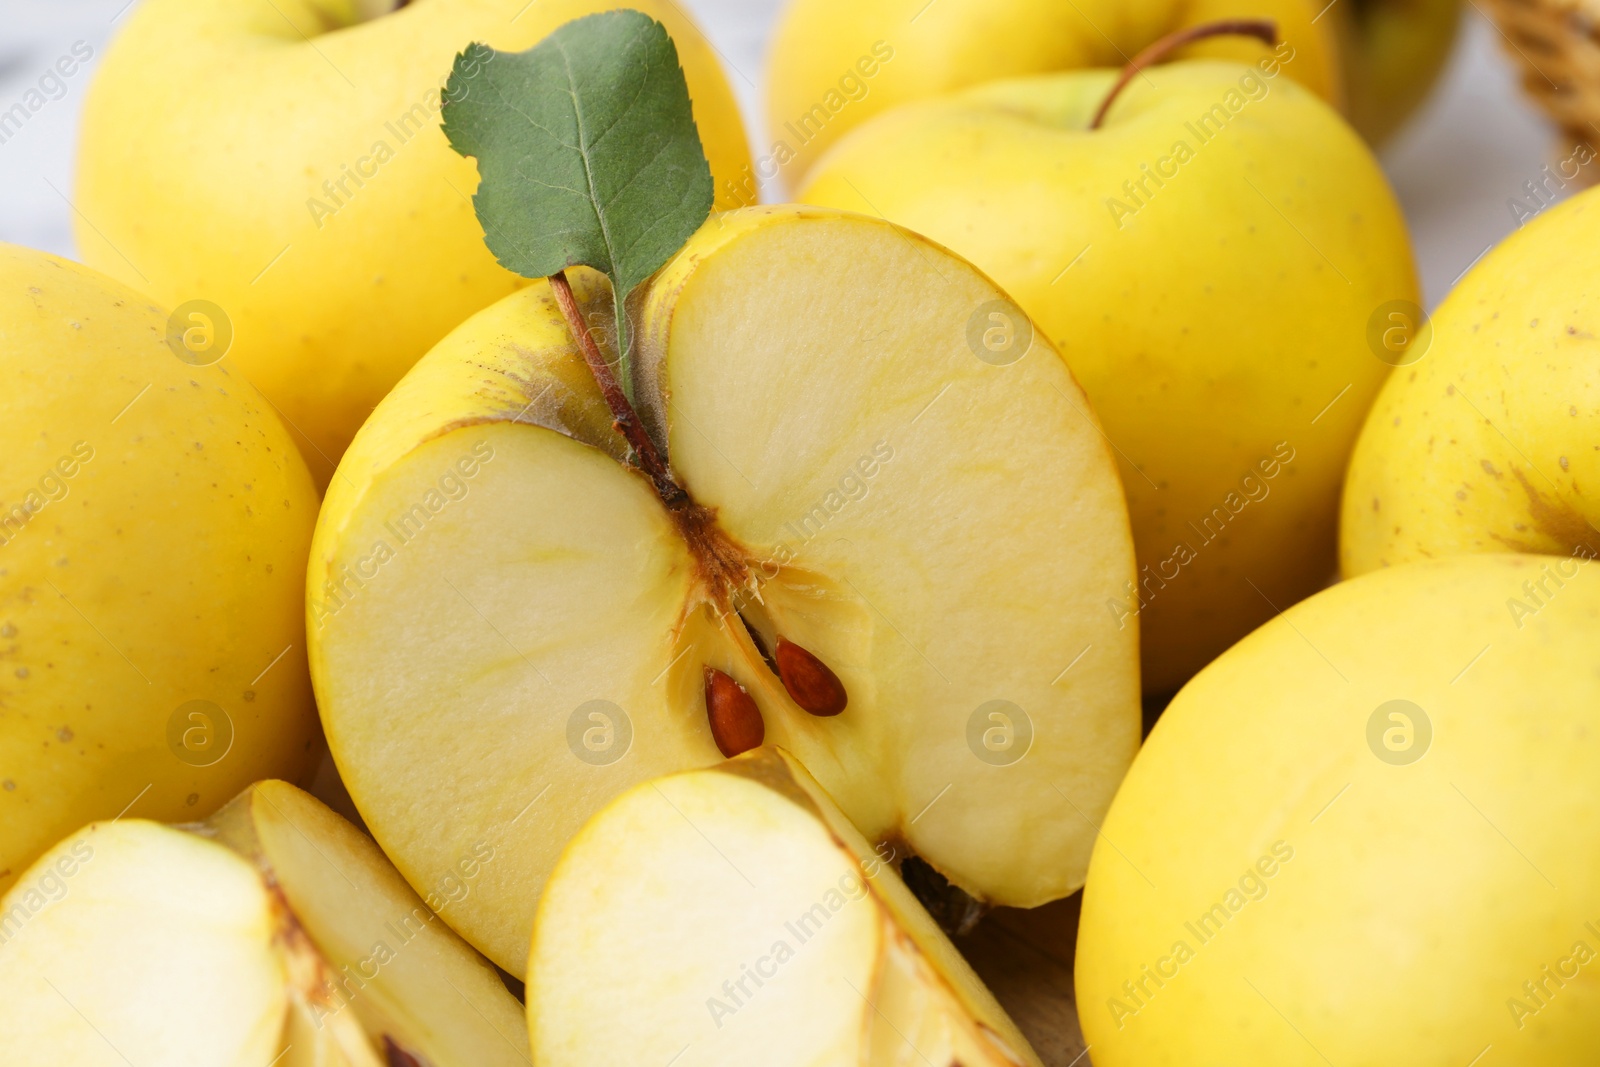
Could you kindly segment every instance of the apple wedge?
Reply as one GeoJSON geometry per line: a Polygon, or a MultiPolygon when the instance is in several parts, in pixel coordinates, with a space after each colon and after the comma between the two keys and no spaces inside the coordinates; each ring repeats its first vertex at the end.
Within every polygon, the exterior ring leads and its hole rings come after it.
{"type": "Polygon", "coordinates": [[[1038,1065],[1024,1038],[907,887],[792,757],[765,747],[720,765],[641,784],[606,806],[570,843],[551,877],[538,910],[527,984],[527,1013],[535,1060],[543,1067],[682,1062],[686,1064],[888,1064],[1038,1065]]]}
{"type": "Polygon", "coordinates": [[[7,1063],[33,1067],[85,1067],[126,1063],[189,1067],[372,1067],[421,1064],[431,1067],[526,1064],[528,1045],[516,1002],[491,966],[460,940],[402,880],[370,840],[316,800],[285,782],[269,781],[252,786],[205,823],[178,828],[141,820],[94,823],[56,846],[29,870],[0,904],[0,1026],[7,1037],[7,1063]]]}
{"type": "MultiPolygon", "coordinates": [[[[869,840],[913,851],[978,900],[1034,907],[1079,887],[1097,824],[1139,741],[1137,638],[1104,608],[1133,575],[1129,522],[1108,445],[1060,356],[978,270],[935,245],[880,221],[817,208],[751,208],[713,218],[638,294],[635,403],[693,503],[671,508],[637,469],[544,281],[484,311],[444,339],[377,409],[341,465],[319,520],[308,587],[313,674],[331,749],[363,818],[413,887],[434,887],[486,845],[495,851],[445,919],[505,969],[523,970],[537,896],[563,846],[604,803],[643,780],[712,764],[763,739],[793,753],[869,840]]],[[[597,274],[573,270],[575,298],[588,323],[609,334],[611,295],[597,274]]]]}

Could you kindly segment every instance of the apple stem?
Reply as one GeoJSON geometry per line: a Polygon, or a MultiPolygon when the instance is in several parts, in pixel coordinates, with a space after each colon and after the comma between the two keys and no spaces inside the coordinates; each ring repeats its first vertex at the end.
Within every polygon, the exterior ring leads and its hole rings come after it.
{"type": "MultiPolygon", "coordinates": [[[[691,505],[688,493],[674,480],[667,466],[614,375],[611,365],[600,351],[589,331],[565,273],[561,271],[548,278],[559,308],[580,349],[613,417],[615,428],[626,440],[636,455],[639,469],[649,477],[664,504],[673,510],[691,505]]],[[[619,306],[618,315],[627,313],[619,306]]]]}
{"type": "Polygon", "coordinates": [[[1271,48],[1278,43],[1276,23],[1270,19],[1225,19],[1184,28],[1162,37],[1139,52],[1124,68],[1097,111],[1088,127],[1091,130],[1099,129],[1111,106],[1128,84],[1146,67],[1164,60],[1178,49],[1194,42],[1217,36],[1230,35],[1243,35],[1258,38],[1271,48]]]}

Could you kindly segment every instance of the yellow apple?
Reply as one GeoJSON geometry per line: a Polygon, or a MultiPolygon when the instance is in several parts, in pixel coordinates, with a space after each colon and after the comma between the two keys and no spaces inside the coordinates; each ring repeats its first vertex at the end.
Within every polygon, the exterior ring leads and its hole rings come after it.
{"type": "MultiPolygon", "coordinates": [[[[1592,298],[1593,249],[1600,238],[1600,193],[1590,191],[1553,208],[1517,231],[1476,265],[1441,304],[1430,324],[1403,309],[1383,325],[1400,366],[1375,403],[1352,458],[1344,497],[1341,530],[1341,565],[1348,576],[1417,559],[1467,552],[1536,552],[1591,559],[1600,554],[1600,497],[1600,399],[1595,396],[1594,338],[1600,333],[1600,313],[1592,298]]],[[[1523,596],[1529,610],[1553,588],[1546,582],[1523,596]]]]}
{"type": "Polygon", "coordinates": [[[1165,694],[1277,610],[1319,589],[1333,572],[1338,495],[1349,450],[1389,366],[1368,345],[1368,325],[1383,306],[1420,299],[1407,232],[1392,192],[1370,151],[1330,107],[1283,75],[1304,57],[1287,45],[1255,66],[1198,60],[1157,66],[1132,79],[1098,128],[1089,128],[1117,72],[1093,71],[1015,79],[900,108],[853,131],[817,166],[801,195],[807,202],[876,213],[947,245],[996,279],[1059,348],[1085,389],[1121,459],[1141,568],[1137,582],[1105,605],[1115,619],[1142,618],[1145,689],[1165,694]]]}
{"type": "Polygon", "coordinates": [[[1374,145],[1386,141],[1427,97],[1449,57],[1456,38],[1462,0],[1358,0],[1331,6],[1327,15],[1339,27],[1346,115],[1358,131],[1374,145]]]}
{"type": "Polygon", "coordinates": [[[162,820],[203,818],[249,782],[265,775],[300,776],[309,770],[316,720],[306,662],[302,580],[318,503],[305,463],[269,405],[226,364],[206,366],[204,326],[175,321],[136,292],[74,263],[0,244],[0,363],[7,386],[0,395],[0,888],[62,836],[93,820],[129,813],[162,820]]]}
{"type": "MultiPolygon", "coordinates": [[[[146,0],[132,12],[95,77],[84,115],[76,196],[78,242],[87,262],[171,304],[202,298],[222,307],[234,330],[232,358],[293,426],[319,484],[325,485],[342,451],[377,402],[424,352],[466,317],[526,283],[498,265],[486,249],[469,198],[477,186],[474,164],[451,151],[439,127],[442,87],[456,54],[474,40],[508,51],[529,48],[566,21],[615,6],[606,0],[430,0],[405,6],[332,0],[146,0]]],[[[749,159],[737,108],[709,43],[673,0],[638,0],[632,5],[663,22],[675,38],[714,175],[736,176],[749,159]]]]}
{"type": "MultiPolygon", "coordinates": [[[[711,718],[729,700],[746,707],[746,725],[795,754],[871,841],[915,852],[977,899],[1034,907],[1078,888],[1097,820],[1138,742],[1137,636],[1103,608],[1133,576],[1127,518],[1110,451],[1066,365],[986,277],[947,251],[878,220],[812,208],[755,208],[713,217],[639,294],[635,401],[695,507],[670,509],[626,458],[626,447],[544,282],[485,310],[448,337],[386,398],[345,457],[321,516],[308,581],[313,671],[331,749],[365,822],[414,886],[436,885],[482,840],[500,855],[445,918],[508,971],[523,971],[537,895],[565,842],[608,800],[647,778],[716,763],[729,737],[711,718]],[[807,712],[780,675],[786,642],[833,671],[848,701],[836,715],[807,712]]],[[[591,321],[606,328],[610,290],[586,270],[573,283],[591,321]]]]}
{"type": "Polygon", "coordinates": [[[1530,618],[1507,607],[1549,568],[1543,556],[1501,555],[1418,562],[1352,579],[1290,609],[1217,659],[1177,695],[1143,747],[1105,822],[1084,895],[1076,968],[1078,1004],[1096,1067],[1152,1067],[1157,1064],[1390,1065],[1461,1067],[1474,1061],[1552,1067],[1593,1062],[1600,1043],[1600,815],[1595,769],[1600,760],[1600,569],[1577,572],[1530,618]]]}
{"type": "MultiPolygon", "coordinates": [[[[1087,68],[1120,66],[1145,47],[1171,32],[1222,19],[1250,17],[1271,18],[1298,56],[1288,75],[1334,104],[1341,98],[1337,32],[1331,22],[1316,19],[1321,4],[1306,0],[1077,0],[791,0],[780,20],[771,46],[767,87],[767,119],[774,142],[758,159],[769,175],[781,173],[793,187],[843,134],[895,106],[1002,79],[1087,68]]],[[[1231,58],[1251,63],[1268,52],[1260,42],[1241,38],[1220,38],[1193,44],[1179,55],[1231,58]]]]}

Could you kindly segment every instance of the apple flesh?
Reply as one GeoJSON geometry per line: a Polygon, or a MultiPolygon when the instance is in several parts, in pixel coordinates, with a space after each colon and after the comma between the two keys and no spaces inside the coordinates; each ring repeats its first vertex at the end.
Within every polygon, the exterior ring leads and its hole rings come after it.
{"type": "MultiPolygon", "coordinates": [[[[977,899],[1033,907],[1078,888],[1098,818],[1139,741],[1136,630],[1117,626],[1103,607],[1131,579],[1131,548],[1122,496],[1104,438],[1062,361],[982,274],[940,248],[877,220],[815,209],[760,208],[714,217],[640,295],[636,402],[696,509],[669,509],[636,470],[546,285],[539,283],[471,319],[430,353],[381,405],[348,454],[321,515],[308,586],[313,670],[331,749],[365,822],[415,887],[436,885],[482,845],[496,850],[448,921],[510,972],[523,970],[536,897],[563,845],[606,801],[645,779],[715,763],[722,757],[707,714],[708,670],[729,677],[757,709],[766,742],[793,752],[869,839],[911,849],[977,899]],[[836,715],[805,710],[774,668],[781,641],[795,644],[833,671],[848,701],[836,715]],[[1000,357],[983,346],[987,331],[1018,346],[1000,357]]],[[[604,326],[610,293],[588,272],[573,272],[575,292],[591,321],[604,326]]]]}
{"type": "Polygon", "coordinates": [[[206,355],[168,344],[169,313],[125,286],[80,265],[19,247],[0,244],[0,377],[0,669],[0,890],[60,838],[91,821],[127,814],[171,821],[205,817],[252,781],[272,774],[297,779],[312,768],[316,720],[305,650],[303,575],[318,503],[306,466],[271,407],[227,365],[194,365],[206,355]]]}
{"type": "Polygon", "coordinates": [[[1109,70],[1018,78],[903,107],[849,134],[814,170],[800,199],[850,210],[872,210],[950,247],[992,276],[1053,339],[1087,392],[1119,453],[1139,557],[1140,575],[1108,608],[1119,618],[1141,619],[1145,691],[1165,695],[1275,611],[1319,589],[1334,571],[1339,487],[1360,423],[1390,368],[1369,346],[1369,325],[1387,304],[1420,300],[1405,222],[1382,172],[1366,147],[1333,110],[1286,76],[1304,56],[1282,47],[1256,66],[1193,60],[1156,66],[1130,81],[1097,129],[1088,128],[1117,75],[1109,70]]]}
{"type": "Polygon", "coordinates": [[[62,842],[30,869],[0,904],[0,1022],[7,1036],[7,1062],[29,1067],[74,1067],[125,1062],[194,1067],[366,1067],[415,1062],[441,1067],[526,1064],[527,1042],[517,1003],[490,966],[452,933],[398,875],[371,841],[314,799],[282,781],[253,785],[207,823],[175,828],[138,819],[93,824],[62,842]]]}
{"type": "Polygon", "coordinates": [[[777,750],[761,749],[709,769],[691,771],[638,785],[602,809],[566,848],[539,905],[527,982],[527,1013],[535,1060],[545,1067],[582,1067],[599,1063],[665,1063],[691,1048],[690,1062],[705,1064],[959,1064],[1011,1067],[1039,1062],[1004,1012],[905,886],[796,761],[777,750]]]}
{"type": "MultiPolygon", "coordinates": [[[[77,242],[87,262],[173,305],[202,298],[222,307],[236,331],[231,359],[292,424],[319,484],[325,486],[342,451],[375,405],[424,352],[463,320],[524,284],[489,254],[469,200],[478,182],[473,163],[452,152],[440,128],[441,89],[457,53],[476,40],[509,52],[530,48],[567,21],[615,7],[610,0],[439,0],[409,4],[328,0],[146,0],[129,13],[98,70],[86,103],[76,184],[77,242]]],[[[661,21],[673,35],[695,106],[696,118],[719,188],[748,168],[748,153],[737,105],[707,39],[673,0],[635,0],[630,5],[661,21]]]]}

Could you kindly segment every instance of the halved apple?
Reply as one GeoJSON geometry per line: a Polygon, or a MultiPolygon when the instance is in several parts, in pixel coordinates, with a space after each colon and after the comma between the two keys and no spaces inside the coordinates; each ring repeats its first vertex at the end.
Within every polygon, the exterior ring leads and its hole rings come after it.
{"type": "MultiPolygon", "coordinates": [[[[1041,905],[1080,886],[1097,824],[1139,741],[1137,645],[1104,608],[1133,574],[1128,517],[1109,450],[1080,390],[1055,351],[988,279],[939,246],[877,220],[817,208],[754,208],[713,218],[641,292],[635,402],[690,500],[670,507],[635,468],[550,292],[541,282],[470,319],[423,360],[374,413],[340,466],[319,522],[308,586],[313,675],[332,751],[362,817],[414,887],[436,886],[481,846],[496,851],[445,918],[506,970],[522,971],[538,893],[566,841],[607,801],[646,778],[708,765],[764,739],[793,753],[870,840],[914,851],[974,898],[1019,906],[1041,905]]],[[[605,331],[611,298],[596,274],[570,271],[585,318],[605,331]]]]}
{"type": "Polygon", "coordinates": [[[528,978],[528,1021],[536,1061],[544,1067],[690,1062],[698,1064],[891,1064],[1038,1065],[1024,1038],[911,892],[792,757],[765,747],[710,769],[686,772],[637,786],[607,806],[569,844],[546,887],[538,912],[528,978]]]}
{"type": "Polygon", "coordinates": [[[205,823],[178,828],[138,819],[91,824],[41,857],[0,903],[0,1031],[6,1035],[6,1063],[32,1067],[85,1067],[129,1063],[184,1067],[361,1067],[419,1063],[434,1067],[526,1064],[527,1042],[517,1003],[493,969],[454,934],[402,880],[371,841],[316,800],[285,782],[267,781],[251,787],[205,823]]]}

